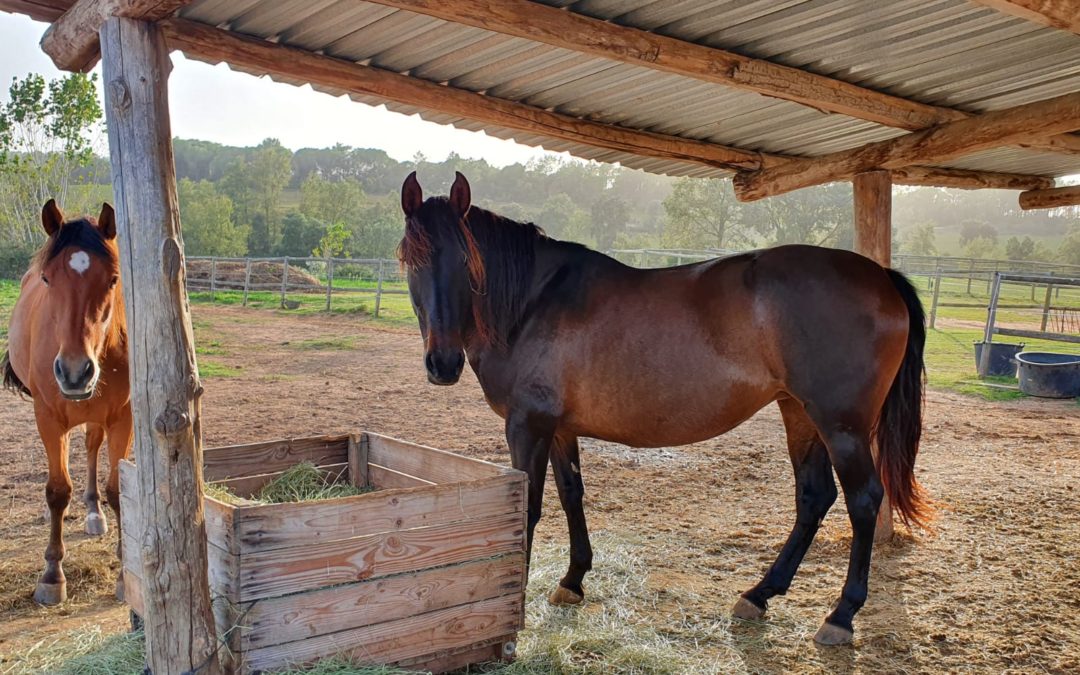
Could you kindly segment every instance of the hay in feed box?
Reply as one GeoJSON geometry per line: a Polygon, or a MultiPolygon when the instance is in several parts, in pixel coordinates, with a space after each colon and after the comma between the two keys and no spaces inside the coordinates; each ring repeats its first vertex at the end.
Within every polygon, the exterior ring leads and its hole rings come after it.
{"type": "Polygon", "coordinates": [[[205,487],[205,494],[228,504],[273,504],[331,499],[358,495],[373,491],[372,487],[357,487],[348,482],[343,472],[336,474],[326,474],[311,462],[302,462],[286,470],[279,476],[265,485],[260,491],[251,498],[244,498],[237,495],[220,483],[208,483],[205,487]]]}

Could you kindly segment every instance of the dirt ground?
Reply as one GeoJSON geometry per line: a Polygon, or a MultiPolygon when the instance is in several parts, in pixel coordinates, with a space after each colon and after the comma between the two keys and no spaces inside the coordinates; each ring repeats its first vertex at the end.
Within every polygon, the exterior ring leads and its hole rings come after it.
{"type": "MultiPolygon", "coordinates": [[[[832,510],[787,596],[772,601],[767,621],[729,624],[744,670],[751,672],[876,671],[1079,672],[1080,660],[1080,410],[1076,403],[1033,400],[997,404],[933,391],[928,394],[926,428],[917,473],[940,509],[934,533],[901,538],[875,550],[869,602],[857,618],[854,648],[817,649],[810,639],[841,588],[851,533],[841,503],[832,510]]],[[[471,372],[455,388],[432,387],[424,377],[420,340],[415,331],[382,327],[359,318],[287,316],[232,308],[196,306],[195,319],[200,345],[213,344],[200,359],[237,369],[238,376],[206,378],[203,411],[205,443],[213,445],[358,429],[372,430],[498,462],[508,462],[501,420],[487,407],[471,372]]],[[[633,450],[612,444],[584,441],[583,462],[590,529],[644,540],[650,587],[681,598],[650,609],[658,626],[724,624],[737,594],[754,584],[776,555],[794,519],[793,485],[779,414],[770,406],[733,432],[709,442],[679,448],[633,450]]],[[[28,403],[6,395],[0,398],[0,498],[5,517],[0,525],[0,673],[5,671],[3,655],[14,655],[61,631],[93,624],[120,631],[127,623],[127,611],[113,599],[115,529],[102,541],[82,535],[83,505],[76,502],[69,511],[66,568],[70,600],[60,608],[39,608],[29,599],[47,540],[43,491],[45,464],[28,403]]],[[[565,525],[549,480],[545,516],[536,535],[542,540],[566,541],[565,525]]],[[[77,495],[84,485],[85,459],[81,438],[73,443],[72,463],[77,495]]],[[[702,650],[732,648],[704,641],[702,650]]]]}

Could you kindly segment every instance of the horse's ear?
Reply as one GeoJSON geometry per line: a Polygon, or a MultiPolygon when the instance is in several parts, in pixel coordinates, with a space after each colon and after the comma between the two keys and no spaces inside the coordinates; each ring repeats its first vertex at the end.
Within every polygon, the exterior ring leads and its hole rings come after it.
{"type": "Polygon", "coordinates": [[[471,203],[471,190],[468,182],[464,175],[459,172],[455,172],[456,177],[452,186],[449,200],[450,204],[456,215],[460,218],[464,218],[470,207],[471,203]]]}
{"type": "Polygon", "coordinates": [[[412,171],[408,176],[403,183],[401,195],[401,203],[404,214],[408,217],[412,216],[420,207],[423,201],[422,189],[416,177],[416,172],[412,171]]]}
{"type": "Polygon", "coordinates": [[[43,227],[48,236],[53,236],[62,226],[64,222],[64,217],[54,199],[49,199],[42,208],[42,221],[43,227]]]}
{"type": "Polygon", "coordinates": [[[116,238],[116,226],[114,209],[108,202],[103,203],[101,211],[97,221],[98,228],[102,235],[106,240],[110,240],[116,238]]]}

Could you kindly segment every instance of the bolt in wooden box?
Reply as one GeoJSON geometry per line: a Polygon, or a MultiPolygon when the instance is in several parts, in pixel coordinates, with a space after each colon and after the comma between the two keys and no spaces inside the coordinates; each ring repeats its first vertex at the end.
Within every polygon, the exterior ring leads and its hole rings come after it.
{"type": "MultiPolygon", "coordinates": [[[[307,460],[336,475],[345,472],[355,484],[376,486],[375,492],[338,499],[270,505],[233,505],[206,496],[204,502],[208,547],[208,573],[219,633],[225,634],[237,671],[245,673],[305,663],[336,654],[362,661],[441,671],[511,656],[524,616],[527,476],[520,471],[371,433],[292,439],[208,449],[204,451],[205,481],[224,482],[239,496],[250,496],[288,467],[307,460]]],[[[135,464],[125,461],[120,468],[126,598],[136,613],[143,612],[143,555],[141,517],[135,464]]]]}

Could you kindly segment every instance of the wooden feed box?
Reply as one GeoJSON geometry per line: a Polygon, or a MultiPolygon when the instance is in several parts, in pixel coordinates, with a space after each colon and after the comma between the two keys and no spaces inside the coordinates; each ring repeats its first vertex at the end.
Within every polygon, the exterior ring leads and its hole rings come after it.
{"type": "MultiPolygon", "coordinates": [[[[511,658],[524,615],[527,477],[523,472],[370,433],[282,440],[208,449],[204,451],[205,480],[224,483],[240,497],[250,496],[290,466],[307,460],[336,475],[345,472],[353,483],[377,487],[375,492],[337,499],[270,505],[232,505],[207,496],[204,501],[208,548],[209,580],[219,634],[232,627],[227,638],[237,672],[246,673],[304,663],[336,654],[360,661],[442,671],[477,662],[511,658]]],[[[141,517],[135,465],[125,460],[120,467],[125,595],[134,612],[143,614],[141,517]]]]}

